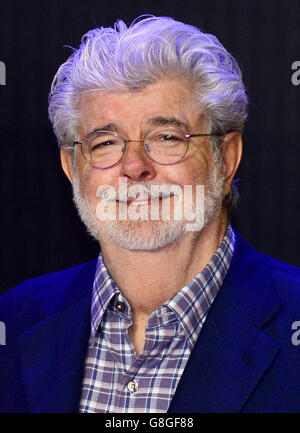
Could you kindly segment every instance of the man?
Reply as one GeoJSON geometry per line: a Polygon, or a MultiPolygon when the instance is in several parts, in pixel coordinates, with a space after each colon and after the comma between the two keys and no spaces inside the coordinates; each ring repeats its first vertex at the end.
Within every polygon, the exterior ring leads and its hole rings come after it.
{"type": "Polygon", "coordinates": [[[79,49],[60,67],[53,82],[49,103],[49,114],[60,146],[62,167],[73,186],[74,200],[79,213],[89,232],[100,242],[101,250],[98,259],[74,268],[25,282],[2,297],[0,318],[7,326],[7,345],[1,348],[2,382],[0,411],[41,412],[294,412],[300,408],[299,350],[294,332],[300,319],[300,271],[257,252],[243,241],[230,224],[230,213],[236,201],[236,191],[232,183],[241,158],[243,124],[246,117],[247,97],[238,65],[216,38],[193,27],[167,18],[150,17],[135,22],[129,28],[120,20],[114,28],[99,28],[86,33],[79,49]]]}

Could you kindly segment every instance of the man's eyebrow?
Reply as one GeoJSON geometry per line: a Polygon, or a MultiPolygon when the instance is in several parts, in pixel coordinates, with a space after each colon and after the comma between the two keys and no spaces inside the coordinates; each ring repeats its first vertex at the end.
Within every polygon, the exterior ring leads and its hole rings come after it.
{"type": "Polygon", "coordinates": [[[153,126],[172,126],[177,127],[181,129],[188,130],[189,128],[189,126],[185,123],[176,118],[172,118],[159,116],[157,117],[156,117],[149,119],[147,123],[149,123],[153,126]]]}
{"type": "MultiPolygon", "coordinates": [[[[183,122],[176,118],[171,117],[173,118],[158,116],[147,120],[147,123],[154,127],[165,126],[171,126],[179,128],[184,130],[187,131],[189,130],[189,125],[184,122],[183,122]]],[[[117,124],[113,123],[108,123],[110,124],[100,125],[88,133],[90,134],[96,131],[102,130],[115,132],[119,133],[120,129],[117,124]]]]}
{"type": "Polygon", "coordinates": [[[90,133],[101,130],[108,131],[118,132],[119,130],[118,126],[117,125],[113,123],[111,123],[104,125],[100,125],[100,126],[93,129],[90,133]]]}

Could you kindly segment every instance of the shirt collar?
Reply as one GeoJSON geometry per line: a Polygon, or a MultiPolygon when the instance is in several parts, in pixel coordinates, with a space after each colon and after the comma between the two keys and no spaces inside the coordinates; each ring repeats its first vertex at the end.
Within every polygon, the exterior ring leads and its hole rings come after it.
{"type": "MultiPolygon", "coordinates": [[[[188,285],[182,288],[179,292],[156,311],[160,313],[167,310],[172,310],[175,314],[184,331],[190,347],[194,345],[207,314],[210,307],[221,286],[229,267],[233,255],[235,240],[235,236],[231,226],[229,225],[222,241],[207,265],[203,268],[201,272],[194,277],[188,285]]],[[[111,277],[106,267],[101,252],[98,259],[93,287],[92,303],[91,308],[91,337],[93,341],[104,314],[113,298],[116,297],[127,306],[127,312],[130,307],[127,301],[120,292],[116,284],[111,277]]]]}
{"type": "Polygon", "coordinates": [[[113,297],[120,293],[119,289],[109,274],[105,265],[101,252],[100,253],[98,259],[93,287],[93,291],[91,309],[91,338],[94,339],[96,333],[101,321],[104,314],[107,308],[113,297]]]}

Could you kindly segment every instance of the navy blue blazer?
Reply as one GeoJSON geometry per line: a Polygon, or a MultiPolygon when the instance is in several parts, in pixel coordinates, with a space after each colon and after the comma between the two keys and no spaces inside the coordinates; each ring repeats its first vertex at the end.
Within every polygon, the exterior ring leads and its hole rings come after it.
{"type": "MultiPolygon", "coordinates": [[[[249,245],[236,232],[237,242],[231,265],[220,291],[211,308],[178,386],[169,409],[169,413],[226,412],[300,412],[300,345],[292,344],[292,323],[300,320],[300,270],[259,253],[249,245]]],[[[1,381],[0,386],[0,412],[78,412],[85,357],[90,329],[90,310],[92,286],[95,272],[96,259],[80,266],[27,281],[10,290],[0,298],[0,320],[6,324],[6,346],[0,346],[1,381]]]]}

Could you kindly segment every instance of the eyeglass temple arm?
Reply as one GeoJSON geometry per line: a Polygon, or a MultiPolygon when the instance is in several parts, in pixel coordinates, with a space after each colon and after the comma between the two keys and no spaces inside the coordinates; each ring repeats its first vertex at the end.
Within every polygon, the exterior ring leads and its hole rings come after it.
{"type": "Polygon", "coordinates": [[[188,138],[202,136],[217,136],[215,137],[226,135],[226,133],[203,133],[201,134],[185,134],[185,137],[188,138]]]}

